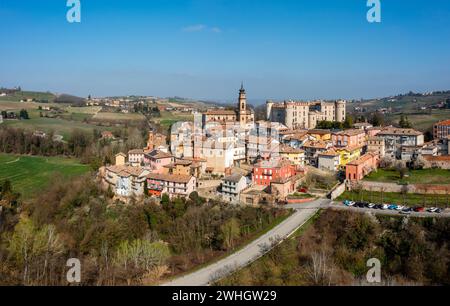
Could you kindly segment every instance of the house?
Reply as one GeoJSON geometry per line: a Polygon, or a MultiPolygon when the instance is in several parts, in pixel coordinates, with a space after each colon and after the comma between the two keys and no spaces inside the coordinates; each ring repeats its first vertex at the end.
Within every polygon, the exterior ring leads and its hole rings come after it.
{"type": "Polygon", "coordinates": [[[367,147],[367,151],[377,153],[382,159],[385,155],[385,142],[383,138],[375,136],[368,138],[367,147]]]}
{"type": "Polygon", "coordinates": [[[432,142],[428,142],[430,143],[426,143],[419,151],[419,154],[423,156],[425,155],[436,156],[438,155],[439,148],[438,145],[432,142]]]}
{"type": "Polygon", "coordinates": [[[126,160],[127,156],[123,153],[119,153],[115,155],[115,165],[121,166],[119,165],[124,165],[126,164],[126,160]]]}
{"type": "Polygon", "coordinates": [[[311,138],[316,141],[327,141],[331,140],[332,134],[330,130],[322,129],[310,129],[312,130],[308,130],[307,133],[310,137],[311,138]]]}
{"type": "Polygon", "coordinates": [[[301,149],[296,149],[291,147],[287,145],[282,144],[279,148],[280,148],[280,152],[279,154],[281,158],[286,159],[290,161],[295,165],[300,166],[305,166],[305,151],[301,149]]]}
{"type": "Polygon", "coordinates": [[[259,136],[253,135],[249,135],[246,140],[246,149],[247,161],[250,163],[254,162],[257,159],[261,157],[266,159],[279,154],[279,146],[280,144],[278,140],[268,135],[266,136],[263,135],[259,136]]]}
{"type": "Polygon", "coordinates": [[[355,123],[353,126],[353,128],[358,129],[365,131],[371,128],[373,128],[373,125],[369,123],[365,122],[360,122],[362,123],[355,123]]]}
{"type": "Polygon", "coordinates": [[[248,185],[246,177],[240,174],[236,173],[222,179],[221,188],[222,197],[226,201],[230,203],[239,203],[239,199],[241,191],[245,189],[248,185]]]}
{"type": "Polygon", "coordinates": [[[346,167],[346,179],[349,181],[358,181],[363,179],[367,175],[378,167],[379,163],[379,157],[377,153],[369,152],[362,156],[358,159],[347,164],[346,167]]]}
{"type": "Polygon", "coordinates": [[[144,193],[144,188],[145,184],[146,176],[149,172],[141,167],[134,167],[127,165],[115,165],[104,168],[100,171],[102,179],[103,185],[110,186],[114,193],[118,196],[124,197],[137,196],[142,196],[144,193]]]}
{"type": "Polygon", "coordinates": [[[450,170],[450,155],[441,156],[437,156],[425,155],[424,157],[423,155],[425,162],[426,160],[424,169],[425,168],[437,168],[450,170]]]}
{"type": "Polygon", "coordinates": [[[157,173],[149,173],[147,176],[147,191],[149,195],[160,197],[164,194],[168,194],[170,198],[179,197],[185,198],[189,196],[192,192],[196,191],[197,180],[194,176],[184,175],[161,174],[157,173]]]}
{"type": "Polygon", "coordinates": [[[128,153],[128,162],[133,166],[139,166],[143,163],[144,159],[144,150],[142,149],[133,149],[135,150],[130,150],[128,153]]]}
{"type": "Polygon", "coordinates": [[[339,170],[340,166],[340,160],[341,154],[337,152],[334,150],[329,150],[318,154],[318,168],[322,170],[325,170],[335,172],[339,170]]]}
{"type": "Polygon", "coordinates": [[[368,128],[366,131],[367,136],[370,137],[375,137],[378,133],[382,131],[382,128],[380,127],[371,127],[373,128],[368,128]]]}
{"type": "Polygon", "coordinates": [[[294,148],[298,149],[302,147],[303,147],[304,143],[309,140],[309,135],[308,137],[307,131],[300,131],[300,132],[280,134],[281,139],[282,143],[294,148]]]}
{"type": "Polygon", "coordinates": [[[344,169],[347,164],[357,159],[361,156],[363,148],[363,146],[347,146],[345,147],[335,147],[334,150],[340,154],[340,169],[344,169]]]}
{"type": "Polygon", "coordinates": [[[422,147],[424,143],[424,134],[420,132],[413,129],[404,129],[392,127],[388,127],[379,132],[376,136],[383,138],[385,142],[385,154],[390,157],[398,159],[407,160],[411,155],[411,151],[413,151],[415,147],[422,147]]]}
{"type": "Polygon", "coordinates": [[[239,196],[240,198],[240,203],[250,206],[268,205],[272,205],[275,203],[275,199],[273,195],[269,192],[270,188],[266,186],[260,185],[256,185],[248,188],[242,191],[239,196]]]}
{"type": "Polygon", "coordinates": [[[164,164],[162,174],[182,175],[187,175],[194,176],[198,178],[205,172],[206,168],[206,160],[190,158],[185,158],[183,159],[176,159],[176,161],[165,166],[164,164]]]}
{"type": "Polygon", "coordinates": [[[231,142],[220,142],[216,140],[209,140],[204,142],[201,150],[200,157],[206,161],[207,172],[214,174],[224,174],[227,168],[231,168],[234,163],[234,155],[235,153],[234,148],[234,144],[231,142]]]}
{"type": "Polygon", "coordinates": [[[436,139],[446,139],[449,135],[450,137],[450,120],[447,120],[439,122],[433,125],[433,138],[436,139]]]}
{"type": "Polygon", "coordinates": [[[361,147],[365,145],[366,143],[366,134],[364,130],[358,129],[349,129],[351,130],[347,130],[336,132],[332,134],[332,138],[333,146],[338,147],[361,147]]]}
{"type": "Polygon", "coordinates": [[[114,139],[114,136],[112,132],[108,131],[102,131],[101,134],[101,139],[110,140],[114,139]]]}
{"type": "Polygon", "coordinates": [[[166,172],[165,168],[163,167],[170,165],[173,161],[174,157],[169,153],[164,152],[159,150],[154,150],[150,152],[145,154],[144,155],[144,164],[149,168],[152,173],[159,173],[161,174],[166,172]]]}
{"type": "Polygon", "coordinates": [[[164,135],[163,134],[152,131],[150,131],[148,136],[147,145],[144,151],[147,152],[151,151],[161,146],[165,146],[167,143],[167,137],[164,135]]]}
{"type": "Polygon", "coordinates": [[[296,167],[289,160],[282,159],[278,161],[270,160],[262,160],[254,165],[252,179],[253,183],[257,185],[270,186],[272,181],[284,181],[296,175],[296,167]]]}
{"type": "Polygon", "coordinates": [[[319,154],[324,152],[331,148],[332,146],[331,142],[317,141],[308,141],[303,145],[303,149],[305,150],[305,159],[306,163],[312,166],[317,166],[318,164],[318,156],[319,154]]]}

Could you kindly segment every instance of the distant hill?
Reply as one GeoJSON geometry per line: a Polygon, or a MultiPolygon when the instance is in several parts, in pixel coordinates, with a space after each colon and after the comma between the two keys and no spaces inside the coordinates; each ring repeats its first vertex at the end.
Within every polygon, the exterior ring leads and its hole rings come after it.
{"type": "Polygon", "coordinates": [[[78,97],[76,96],[65,94],[60,94],[62,95],[58,95],[54,100],[55,103],[61,103],[70,104],[74,106],[82,106],[86,104],[86,100],[83,98],[78,97]]]}
{"type": "Polygon", "coordinates": [[[37,102],[49,103],[53,102],[56,96],[53,94],[49,92],[24,91],[18,90],[20,91],[14,91],[11,93],[8,92],[7,96],[1,97],[0,96],[0,100],[15,101],[19,102],[17,101],[32,99],[37,102]]]}
{"type": "Polygon", "coordinates": [[[409,112],[413,111],[433,108],[436,109],[450,98],[450,91],[435,91],[437,92],[423,93],[416,93],[410,92],[406,94],[401,94],[394,96],[375,99],[364,99],[360,101],[356,101],[347,104],[348,111],[352,111],[356,108],[362,108],[366,112],[372,112],[384,108],[396,112],[400,111],[405,112],[409,112]]]}

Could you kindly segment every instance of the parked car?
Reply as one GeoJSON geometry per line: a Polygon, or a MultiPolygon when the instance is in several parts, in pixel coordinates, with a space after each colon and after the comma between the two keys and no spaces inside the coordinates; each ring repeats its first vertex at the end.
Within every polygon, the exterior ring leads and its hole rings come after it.
{"type": "Polygon", "coordinates": [[[355,206],[356,203],[354,201],[350,201],[348,204],[348,206],[355,206]]]}
{"type": "Polygon", "coordinates": [[[397,205],[393,204],[391,205],[389,205],[388,208],[390,210],[396,210],[397,209],[397,205]]]}
{"type": "Polygon", "coordinates": [[[376,209],[382,209],[383,207],[383,205],[379,204],[374,207],[376,209]]]}
{"type": "Polygon", "coordinates": [[[369,203],[367,207],[371,209],[375,208],[376,205],[373,203],[369,203]]]}
{"type": "Polygon", "coordinates": [[[424,212],[425,210],[425,208],[423,207],[415,207],[413,210],[416,212],[424,212]]]}
{"type": "Polygon", "coordinates": [[[381,206],[383,207],[380,209],[387,210],[389,209],[389,205],[385,204],[381,206]]]}
{"type": "Polygon", "coordinates": [[[396,210],[401,211],[406,207],[404,206],[401,205],[397,206],[396,210]]]}

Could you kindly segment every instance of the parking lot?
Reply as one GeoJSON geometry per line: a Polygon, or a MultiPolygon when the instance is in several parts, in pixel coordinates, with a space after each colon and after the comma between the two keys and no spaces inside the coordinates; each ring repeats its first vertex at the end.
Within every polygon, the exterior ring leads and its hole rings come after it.
{"type": "Polygon", "coordinates": [[[377,214],[401,216],[424,217],[450,217],[450,213],[448,209],[433,207],[426,208],[417,206],[413,207],[391,204],[381,204],[362,202],[354,202],[349,200],[345,200],[347,201],[336,203],[338,202],[334,202],[329,206],[332,208],[349,210],[361,212],[369,212],[377,214]]]}

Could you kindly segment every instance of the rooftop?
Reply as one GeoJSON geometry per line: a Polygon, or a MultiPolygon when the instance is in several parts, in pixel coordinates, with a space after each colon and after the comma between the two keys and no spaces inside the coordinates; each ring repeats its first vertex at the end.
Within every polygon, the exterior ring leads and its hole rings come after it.
{"type": "Polygon", "coordinates": [[[148,170],[146,170],[140,167],[134,167],[127,165],[114,165],[116,166],[112,166],[106,167],[107,171],[113,172],[119,176],[124,177],[134,176],[137,177],[141,176],[141,175],[148,170]]]}
{"type": "Polygon", "coordinates": [[[234,110],[209,110],[204,114],[207,115],[236,115],[236,111],[234,110]]]}
{"type": "Polygon", "coordinates": [[[347,164],[348,165],[358,166],[365,163],[371,159],[378,155],[379,154],[377,154],[373,152],[369,152],[367,153],[356,160],[353,161],[347,164]]]}
{"type": "Polygon", "coordinates": [[[150,152],[145,155],[149,157],[149,158],[158,159],[168,158],[172,158],[173,156],[169,153],[164,152],[160,150],[154,150],[150,152]]]}
{"type": "Polygon", "coordinates": [[[354,136],[364,134],[365,136],[365,132],[359,129],[350,129],[342,131],[341,131],[333,133],[333,134],[337,135],[354,136]]]}
{"type": "Polygon", "coordinates": [[[304,153],[304,150],[292,148],[292,147],[287,145],[283,145],[281,144],[279,148],[280,148],[280,153],[295,154],[299,154],[304,153]]]}
{"type": "Polygon", "coordinates": [[[413,129],[407,129],[391,127],[389,127],[384,129],[376,135],[397,135],[414,136],[418,136],[423,135],[423,133],[415,130],[413,129]]]}
{"type": "Polygon", "coordinates": [[[337,152],[333,150],[330,150],[323,152],[318,155],[321,156],[329,156],[331,157],[340,156],[340,153],[337,152]]]}
{"type": "Polygon", "coordinates": [[[128,154],[144,154],[144,150],[142,149],[135,149],[128,151],[128,154]]]}
{"type": "Polygon", "coordinates": [[[437,126],[450,126],[450,119],[448,120],[441,121],[435,124],[437,126]]]}
{"type": "Polygon", "coordinates": [[[149,179],[163,181],[169,182],[180,183],[189,183],[189,181],[194,177],[187,175],[177,175],[165,174],[151,173],[147,175],[148,180],[149,179]]]}
{"type": "Polygon", "coordinates": [[[223,177],[223,181],[227,181],[237,183],[242,179],[243,175],[239,174],[240,173],[236,173],[234,174],[233,174],[224,178],[223,177]]]}

